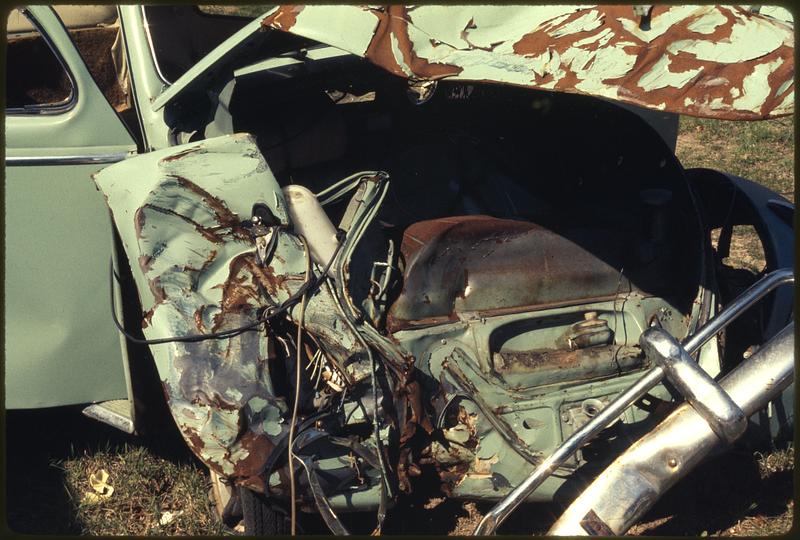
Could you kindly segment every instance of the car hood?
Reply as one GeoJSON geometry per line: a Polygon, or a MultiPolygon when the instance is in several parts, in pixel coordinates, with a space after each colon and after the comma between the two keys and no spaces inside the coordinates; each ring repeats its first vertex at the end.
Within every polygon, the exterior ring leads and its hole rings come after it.
{"type": "Polygon", "coordinates": [[[266,13],[261,25],[309,38],[356,54],[395,74],[410,79],[433,80],[487,81],[547,90],[585,94],[616,100],[655,110],[722,119],[763,119],[791,114],[794,106],[794,23],[738,6],[393,6],[371,6],[281,5],[266,13]]]}

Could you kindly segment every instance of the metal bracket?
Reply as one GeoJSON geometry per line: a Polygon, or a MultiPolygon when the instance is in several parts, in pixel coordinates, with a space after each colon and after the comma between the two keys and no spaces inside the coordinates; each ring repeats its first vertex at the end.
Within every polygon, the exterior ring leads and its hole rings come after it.
{"type": "Polygon", "coordinates": [[[634,15],[640,17],[640,22],[639,26],[640,30],[646,31],[651,29],[651,20],[653,5],[634,5],[633,8],[634,15]]]}
{"type": "Polygon", "coordinates": [[[730,444],[740,437],[747,428],[747,419],[741,409],[710,375],[703,370],[689,355],[676,339],[663,330],[655,327],[646,330],[641,336],[639,342],[646,355],[657,363],[664,371],[666,377],[706,421],[715,433],[724,441],[730,444]]]}

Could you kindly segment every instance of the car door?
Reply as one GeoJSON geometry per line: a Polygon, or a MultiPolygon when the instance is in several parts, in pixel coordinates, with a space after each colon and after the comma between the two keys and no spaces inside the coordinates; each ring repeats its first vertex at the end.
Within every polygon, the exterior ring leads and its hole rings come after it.
{"type": "Polygon", "coordinates": [[[51,7],[38,6],[12,11],[8,33],[5,188],[5,283],[4,287],[6,407],[11,409],[45,407],[126,398],[127,392],[124,347],[110,316],[109,297],[109,264],[113,251],[113,228],[102,196],[95,187],[91,175],[109,163],[120,161],[135,152],[136,143],[95,83],[62,22],[51,7]]]}

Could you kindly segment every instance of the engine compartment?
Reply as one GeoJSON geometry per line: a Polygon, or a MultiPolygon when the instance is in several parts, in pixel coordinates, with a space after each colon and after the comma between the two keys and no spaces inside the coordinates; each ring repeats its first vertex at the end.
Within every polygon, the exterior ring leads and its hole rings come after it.
{"type": "MultiPolygon", "coordinates": [[[[481,215],[504,221],[489,236],[535,225],[563,242],[548,249],[567,251],[539,263],[557,265],[548,289],[558,282],[557,274],[569,273],[569,256],[582,252],[581,264],[605,266],[603,284],[573,283],[565,274],[563,287],[576,288],[566,296],[587,298],[635,289],[665,299],[685,317],[704,278],[704,236],[692,193],[673,153],[650,126],[635,114],[609,102],[583,96],[537,91],[490,84],[463,85],[441,81],[422,105],[408,82],[361,61],[347,71],[313,73],[277,80],[261,73],[237,80],[230,105],[234,130],[252,132],[280,184],[297,183],[317,192],[355,170],[383,170],[391,176],[390,190],[377,218],[349,264],[351,293],[357,305],[367,300],[374,261],[386,261],[390,241],[398,252],[398,271],[407,273],[423,262],[410,260],[408,232],[418,236],[426,221],[481,215]]],[[[404,296],[399,278],[385,305],[424,302],[424,298],[404,296]]],[[[514,242],[497,247],[506,255],[491,256],[486,280],[501,259],[520,256],[514,242]]],[[[437,262],[440,276],[458,281],[463,264],[437,262]]],[[[341,220],[345,204],[325,207],[334,224],[341,220]]]]}
{"type": "MultiPolygon", "coordinates": [[[[692,190],[674,154],[655,131],[635,113],[595,98],[486,84],[437,83],[421,90],[364,62],[353,62],[352,69],[279,77],[258,71],[236,78],[228,105],[233,132],[250,132],[279,185],[299,184],[320,195],[355,171],[385,171],[390,180],[367,223],[347,249],[333,291],[310,299],[304,324],[314,343],[303,353],[291,338],[298,323],[296,311],[287,327],[273,326],[271,338],[281,342],[271,374],[277,399],[294,399],[295,354],[303,360],[300,413],[309,418],[341,399],[345,423],[324,428],[371,445],[369,410],[374,399],[385,408],[380,437],[386,439],[400,491],[412,491],[411,479],[429,467],[445,492],[456,497],[492,500],[507,494],[520,470],[529,470],[649,366],[636,342],[644,329],[656,324],[681,339],[710,314],[714,285],[707,280],[707,239],[692,190]],[[339,290],[357,313],[348,323],[332,309],[339,290]],[[337,344],[337,333],[348,327],[350,345],[337,344]],[[377,382],[370,383],[370,362],[379,363],[377,382]],[[360,333],[368,337],[369,345],[354,338],[360,333]]],[[[602,464],[647,421],[659,401],[669,401],[669,389],[658,387],[647,402],[631,409],[590,449],[585,449],[534,494],[534,499],[550,500],[574,472],[602,464]]],[[[342,226],[366,200],[359,187],[352,196],[322,201],[330,222],[342,226]]],[[[376,505],[378,471],[371,469],[372,479],[356,491],[376,505]]],[[[342,511],[351,507],[339,493],[329,503],[342,511]]],[[[294,253],[296,279],[301,279],[302,257],[294,253]]],[[[211,122],[206,130],[215,136],[221,124],[211,122]]],[[[714,367],[714,357],[699,360],[714,367]]]]}

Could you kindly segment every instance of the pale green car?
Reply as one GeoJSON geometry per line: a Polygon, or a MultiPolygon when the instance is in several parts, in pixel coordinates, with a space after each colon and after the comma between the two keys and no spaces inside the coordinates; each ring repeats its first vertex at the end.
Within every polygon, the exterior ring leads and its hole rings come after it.
{"type": "MultiPolygon", "coordinates": [[[[497,523],[521,501],[563,500],[619,458],[685,397],[713,436],[732,443],[752,416],[750,430],[785,436],[793,430],[793,385],[764,383],[757,402],[734,403],[737,391],[713,380],[738,368],[745,350],[759,362],[793,339],[793,289],[783,286],[719,338],[716,331],[695,342],[747,286],[785,284],[794,268],[794,206],[776,193],[725,172],[683,168],[674,155],[678,114],[737,120],[767,119],[794,113],[794,41],[792,16],[780,9],[727,6],[383,6],[196,7],[197,6],[31,6],[11,13],[8,24],[5,197],[5,407],[14,410],[85,404],[85,414],[130,433],[144,432],[164,401],[190,449],[211,469],[222,518],[231,525],[243,518],[250,534],[294,531],[293,509],[319,513],[334,533],[347,533],[338,512],[377,510],[376,531],[399,494],[417,488],[417,477],[434,477],[448,496],[498,502],[497,523]],[[734,225],[753,225],[765,250],[763,275],[744,275],[722,264],[734,225]],[[691,382],[673,365],[689,355],[657,356],[656,332],[696,352],[691,382]],[[630,387],[660,368],[671,383],[655,380],[612,418],[604,419],[630,387]],[[598,442],[566,451],[598,422],[598,442]]],[[[623,518],[596,512],[568,534],[622,534],[686,469],[639,498],[623,518]]]]}

